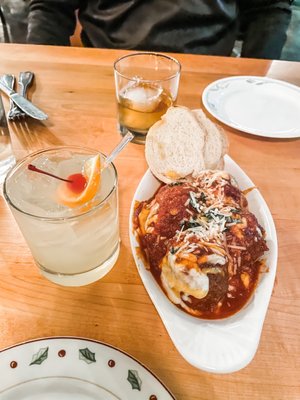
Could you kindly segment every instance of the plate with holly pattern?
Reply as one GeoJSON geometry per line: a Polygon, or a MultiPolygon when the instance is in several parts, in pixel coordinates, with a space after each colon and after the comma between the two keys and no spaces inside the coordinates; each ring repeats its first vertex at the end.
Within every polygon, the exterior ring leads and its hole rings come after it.
{"type": "Polygon", "coordinates": [[[69,337],[51,337],[24,342],[5,349],[0,352],[0,400],[31,399],[56,400],[60,398],[66,400],[88,400],[92,399],[103,400],[169,400],[175,398],[159,379],[147,368],[128,354],[116,348],[104,343],[88,339],[69,337]]]}

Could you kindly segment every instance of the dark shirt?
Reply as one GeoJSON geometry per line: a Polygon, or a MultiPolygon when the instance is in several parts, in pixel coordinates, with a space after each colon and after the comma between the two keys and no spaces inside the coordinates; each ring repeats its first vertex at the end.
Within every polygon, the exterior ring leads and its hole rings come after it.
{"type": "Polygon", "coordinates": [[[88,1],[72,0],[31,0],[29,7],[28,43],[62,45],[69,45],[76,24],[75,11],[78,10],[78,17],[83,29],[81,37],[85,46],[93,47],[129,49],[187,53],[222,55],[230,55],[240,31],[243,35],[243,45],[242,55],[247,57],[270,58],[279,58],[282,47],[286,39],[286,32],[290,19],[290,0],[206,0],[92,0],[88,1]]]}

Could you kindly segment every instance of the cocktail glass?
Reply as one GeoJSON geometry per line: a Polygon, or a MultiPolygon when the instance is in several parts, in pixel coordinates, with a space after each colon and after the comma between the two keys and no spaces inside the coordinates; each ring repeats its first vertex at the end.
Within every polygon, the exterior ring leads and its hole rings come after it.
{"type": "MultiPolygon", "coordinates": [[[[67,286],[79,286],[91,283],[99,279],[109,272],[117,260],[119,252],[118,186],[116,169],[112,163],[108,164],[101,172],[101,185],[94,199],[84,205],[74,208],[70,208],[58,203],[56,198],[57,188],[61,182],[51,177],[28,170],[28,165],[33,164],[39,168],[59,176],[66,177],[76,173],[81,172],[84,162],[98,153],[91,149],[70,146],[66,146],[36,152],[29,155],[19,162],[8,174],[5,180],[3,190],[5,198],[32,253],[34,259],[42,274],[55,283],[67,286]]],[[[105,161],[105,156],[101,153],[102,165],[105,161]]]]}
{"type": "Polygon", "coordinates": [[[175,104],[177,98],[181,67],[180,63],[174,58],[163,54],[139,52],[123,56],[115,61],[114,66],[114,70],[118,115],[118,128],[121,135],[125,135],[129,131],[135,135],[133,142],[144,144],[146,135],[150,127],[159,120],[169,107],[175,104]]]}

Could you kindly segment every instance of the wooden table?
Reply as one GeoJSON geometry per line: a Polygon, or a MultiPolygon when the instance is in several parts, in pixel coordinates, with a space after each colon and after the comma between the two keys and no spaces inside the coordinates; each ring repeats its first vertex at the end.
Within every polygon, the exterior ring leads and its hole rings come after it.
{"type": "MultiPolygon", "coordinates": [[[[250,365],[237,373],[226,375],[214,375],[198,370],[187,363],[175,349],[139,277],[130,249],[128,229],[128,217],[131,200],[136,187],[147,167],[144,157],[144,146],[129,144],[116,161],[120,180],[120,218],[122,245],[119,260],[111,272],[99,282],[80,288],[64,288],[51,283],[41,276],[3,198],[0,203],[0,348],[30,339],[48,336],[63,335],[81,336],[104,341],[129,353],[144,363],[162,379],[179,400],[223,400],[227,399],[288,400],[300,400],[300,236],[299,232],[300,186],[300,140],[276,140],[244,134],[224,126],[230,141],[229,154],[245,171],[257,185],[268,204],[275,220],[279,243],[279,254],[277,278],[257,353],[250,365]]],[[[21,124],[10,123],[14,150],[18,158],[36,149],[62,144],[74,144],[94,147],[107,153],[120,139],[116,129],[116,114],[112,62],[125,51],[1,44],[0,73],[19,73],[22,69],[35,71],[36,79],[30,94],[34,102],[49,114],[49,121],[42,123],[31,120],[21,124]]],[[[183,55],[175,55],[183,65],[178,103],[193,108],[201,106],[201,93],[206,85],[219,78],[236,75],[259,75],[282,79],[300,86],[300,63],[183,55]]],[[[7,98],[4,105],[8,108],[7,98]]]]}

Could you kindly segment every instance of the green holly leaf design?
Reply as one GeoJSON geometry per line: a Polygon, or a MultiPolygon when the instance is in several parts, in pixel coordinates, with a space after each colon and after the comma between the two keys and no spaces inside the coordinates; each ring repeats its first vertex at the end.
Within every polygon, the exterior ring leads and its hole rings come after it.
{"type": "Polygon", "coordinates": [[[131,385],[133,390],[136,389],[140,391],[141,389],[142,381],[139,376],[137,371],[135,370],[128,370],[128,375],[127,379],[131,385]]]}
{"type": "Polygon", "coordinates": [[[92,352],[87,348],[83,349],[79,349],[79,359],[84,361],[88,364],[95,362],[96,362],[95,353],[92,352]]]}
{"type": "Polygon", "coordinates": [[[49,347],[45,348],[41,348],[38,352],[33,355],[31,363],[28,365],[35,365],[33,364],[39,365],[43,363],[48,357],[48,353],[49,347]]]}

